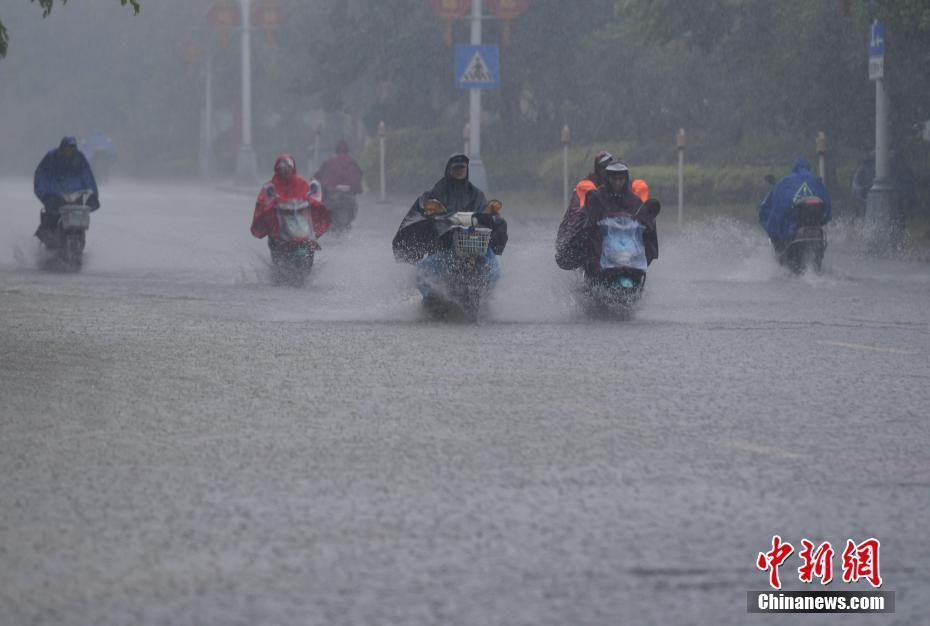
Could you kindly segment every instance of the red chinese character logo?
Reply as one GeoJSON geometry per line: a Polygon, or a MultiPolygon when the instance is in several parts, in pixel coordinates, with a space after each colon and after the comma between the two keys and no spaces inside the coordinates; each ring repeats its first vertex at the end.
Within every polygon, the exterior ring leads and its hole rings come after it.
{"type": "Polygon", "coordinates": [[[860,577],[867,579],[872,586],[877,588],[882,585],[879,566],[879,555],[880,543],[878,539],[870,538],[857,545],[850,538],[842,555],[843,563],[843,581],[848,583],[858,581],[860,577]]]}
{"type": "Polygon", "coordinates": [[[802,539],[803,550],[799,554],[804,564],[798,568],[800,581],[812,584],[814,576],[819,577],[822,585],[830,583],[832,579],[832,560],[835,553],[829,541],[824,543],[814,550],[814,544],[807,539],[802,539]]]}
{"type": "Polygon", "coordinates": [[[775,589],[781,589],[781,585],[778,573],[778,567],[794,552],[794,548],[790,543],[782,542],[780,536],[774,535],[772,541],[772,550],[767,553],[759,553],[757,560],[757,567],[763,571],[770,569],[770,585],[775,589]]]}

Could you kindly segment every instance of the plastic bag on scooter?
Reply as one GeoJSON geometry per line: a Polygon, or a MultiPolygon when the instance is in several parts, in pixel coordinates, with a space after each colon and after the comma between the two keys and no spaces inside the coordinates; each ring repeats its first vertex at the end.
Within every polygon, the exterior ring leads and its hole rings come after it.
{"type": "Polygon", "coordinates": [[[646,271],[647,265],[643,235],[645,228],[641,223],[626,216],[613,216],[601,219],[598,223],[602,236],[602,246],[600,262],[601,269],[630,268],[646,271]]]}
{"type": "Polygon", "coordinates": [[[302,241],[312,238],[312,225],[308,215],[307,204],[286,206],[278,205],[276,208],[277,217],[279,222],[279,236],[282,241],[302,241]]]}

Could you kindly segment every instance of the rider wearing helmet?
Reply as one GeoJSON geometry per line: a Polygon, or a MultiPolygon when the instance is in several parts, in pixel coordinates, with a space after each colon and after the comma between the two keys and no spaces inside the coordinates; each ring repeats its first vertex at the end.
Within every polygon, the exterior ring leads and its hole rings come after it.
{"type": "Polygon", "coordinates": [[[625,215],[644,225],[643,240],[647,262],[651,263],[658,255],[658,243],[655,219],[660,206],[654,199],[645,203],[632,190],[630,172],[627,164],[617,159],[604,167],[604,184],[586,194],[585,206],[572,214],[568,227],[560,231],[556,259],[562,269],[575,269],[583,267],[587,275],[594,275],[600,272],[599,262],[602,237],[598,222],[607,217],[625,215]]]}

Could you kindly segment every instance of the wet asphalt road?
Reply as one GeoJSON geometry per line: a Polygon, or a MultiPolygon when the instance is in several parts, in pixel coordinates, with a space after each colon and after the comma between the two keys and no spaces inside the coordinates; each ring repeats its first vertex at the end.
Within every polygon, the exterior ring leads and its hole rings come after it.
{"type": "MultiPolygon", "coordinates": [[[[114,185],[104,189],[104,208],[92,218],[85,268],[78,276],[40,271],[32,236],[37,212],[28,181],[2,181],[0,193],[6,227],[0,234],[0,624],[244,624],[823,624],[930,624],[928,514],[930,510],[930,265],[860,255],[844,227],[833,227],[823,275],[794,278],[777,267],[759,230],[723,220],[660,236],[661,257],[650,269],[648,292],[632,321],[589,319],[577,295],[575,279],[551,261],[556,215],[533,224],[512,223],[501,283],[484,321],[478,326],[429,320],[420,308],[410,269],[393,263],[389,239],[406,208],[364,202],[358,227],[340,242],[325,242],[311,283],[299,290],[270,285],[265,244],[248,235],[252,198],[226,191],[173,185],[114,185]],[[802,537],[843,547],[847,539],[880,538],[883,589],[896,592],[896,615],[748,616],[745,592],[766,589],[767,575],[755,568],[756,553],[770,549],[773,533],[799,547],[802,537]]],[[[780,570],[786,589],[798,589],[796,553],[780,570]]],[[[871,589],[834,581],[831,590],[871,589]]]]}

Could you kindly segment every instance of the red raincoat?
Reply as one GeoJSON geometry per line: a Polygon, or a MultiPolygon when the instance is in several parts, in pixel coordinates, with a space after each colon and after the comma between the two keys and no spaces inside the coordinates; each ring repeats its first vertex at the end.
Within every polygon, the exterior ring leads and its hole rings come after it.
{"type": "MultiPolygon", "coordinates": [[[[308,216],[312,224],[315,236],[319,237],[331,227],[331,216],[327,206],[312,197],[310,185],[306,180],[297,174],[296,170],[286,181],[276,173],[272,179],[264,185],[257,199],[251,229],[253,236],[260,238],[268,236],[272,239],[279,239],[280,227],[274,207],[281,201],[306,199],[309,203],[308,216]]],[[[275,170],[280,161],[287,159],[294,165],[294,158],[287,154],[281,154],[275,162],[275,170]]]]}
{"type": "Polygon", "coordinates": [[[357,194],[362,192],[362,171],[348,152],[348,145],[342,140],[336,147],[336,154],[327,159],[313,177],[320,182],[324,190],[329,191],[341,185],[349,186],[352,192],[357,194]]]}

